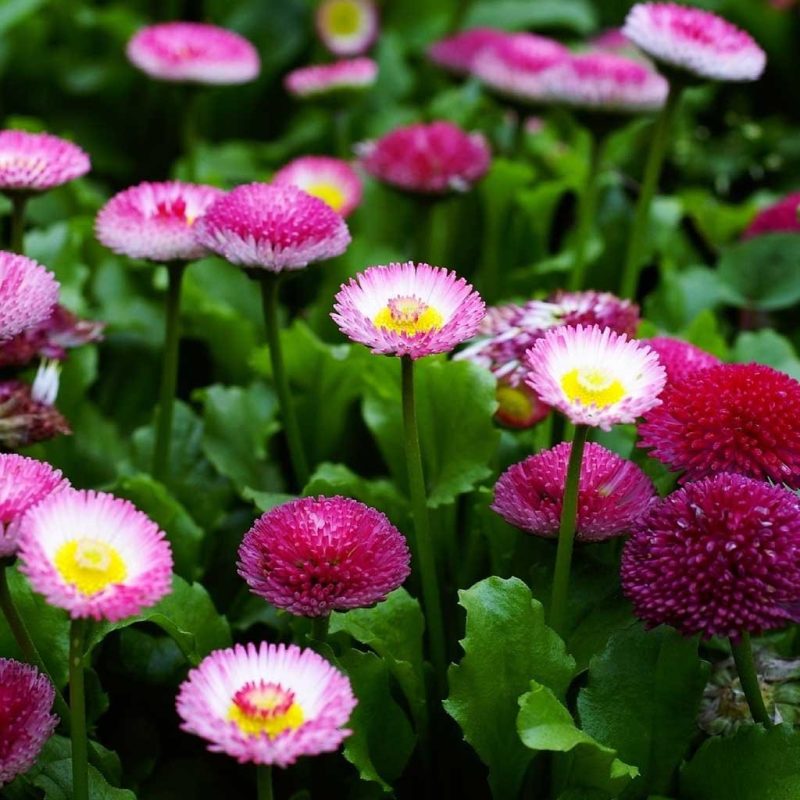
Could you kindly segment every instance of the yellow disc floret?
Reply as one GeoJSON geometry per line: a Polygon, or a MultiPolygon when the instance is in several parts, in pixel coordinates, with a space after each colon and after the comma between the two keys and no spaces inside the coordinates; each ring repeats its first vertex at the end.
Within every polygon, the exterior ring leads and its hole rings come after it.
{"type": "Polygon", "coordinates": [[[415,297],[399,297],[390,299],[387,305],[378,312],[373,321],[376,327],[395,332],[411,335],[423,333],[441,328],[444,320],[440,312],[415,297]]]}
{"type": "Polygon", "coordinates": [[[335,0],[327,5],[326,10],[325,26],[331,34],[338,36],[350,36],[357,33],[361,25],[362,12],[357,3],[347,0],[335,0]]]}
{"type": "Polygon", "coordinates": [[[600,408],[604,408],[619,402],[625,395],[625,389],[622,383],[613,375],[606,371],[596,368],[587,367],[574,369],[564,374],[561,380],[561,387],[568,399],[572,402],[578,402],[584,405],[593,405],[600,408]]]}
{"type": "Polygon", "coordinates": [[[344,206],[345,202],[345,194],[339,186],[329,182],[318,182],[303,187],[306,193],[318,198],[324,202],[335,211],[340,212],[344,206]]]}
{"type": "Polygon", "coordinates": [[[81,593],[88,596],[96,594],[113,584],[117,584],[125,580],[127,573],[126,565],[118,551],[107,543],[94,538],[77,538],[64,543],[56,553],[54,561],[56,568],[65,582],[73,586],[81,593]]]}
{"type": "Polygon", "coordinates": [[[287,691],[277,684],[262,681],[258,684],[249,683],[237,692],[229,709],[228,719],[236,724],[242,732],[248,735],[255,736],[265,733],[272,739],[287,730],[292,730],[301,726],[304,720],[303,709],[295,701],[293,693],[287,691]]]}

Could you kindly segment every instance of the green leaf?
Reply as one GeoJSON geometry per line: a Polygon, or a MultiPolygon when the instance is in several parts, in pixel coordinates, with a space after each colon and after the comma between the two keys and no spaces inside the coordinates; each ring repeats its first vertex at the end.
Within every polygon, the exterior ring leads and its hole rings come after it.
{"type": "MultiPolygon", "coordinates": [[[[63,759],[47,764],[33,780],[33,784],[44,791],[44,800],[73,800],[72,773],[72,759],[63,759]]],[[[136,800],[136,795],[129,790],[114,788],[109,784],[98,770],[89,764],[88,770],[89,790],[88,794],[89,800],[136,800]]]]}
{"type": "Polygon", "coordinates": [[[732,353],[732,359],[736,362],[746,363],[753,362],[767,365],[784,372],[800,380],[800,360],[791,342],[771,329],[765,329],[755,332],[744,331],[738,335],[732,353]]]}
{"type": "Polygon", "coordinates": [[[534,754],[522,744],[516,731],[519,697],[529,689],[532,679],[548,687],[558,696],[564,695],[573,674],[574,662],[560,638],[545,625],[543,607],[532,597],[528,586],[517,578],[503,580],[492,576],[459,593],[459,601],[466,611],[466,635],[461,644],[465,654],[459,664],[451,666],[448,673],[450,693],[444,704],[447,711],[459,724],[466,739],[489,768],[489,782],[495,799],[517,797],[527,767],[534,754]]]}
{"type": "Polygon", "coordinates": [[[613,635],[605,650],[591,661],[587,686],[580,691],[578,708],[583,730],[599,742],[616,750],[622,760],[639,768],[641,775],[624,794],[625,798],[641,798],[648,794],[668,791],[673,774],[689,745],[696,728],[695,720],[708,672],[708,665],[698,658],[696,640],[685,639],[672,629],[663,627],[647,632],[637,625],[613,635]]]}
{"type": "Polygon", "coordinates": [[[596,13],[591,3],[586,0],[538,0],[534,3],[527,0],[481,0],[472,5],[465,22],[465,27],[489,26],[503,29],[520,30],[550,28],[567,28],[578,34],[588,34],[597,27],[598,22],[596,13]]]}
{"type": "Polygon", "coordinates": [[[680,784],[682,800],[796,800],[800,795],[800,733],[786,724],[766,730],[760,726],[743,726],[731,737],[714,737],[706,741],[682,771],[680,784]]]}

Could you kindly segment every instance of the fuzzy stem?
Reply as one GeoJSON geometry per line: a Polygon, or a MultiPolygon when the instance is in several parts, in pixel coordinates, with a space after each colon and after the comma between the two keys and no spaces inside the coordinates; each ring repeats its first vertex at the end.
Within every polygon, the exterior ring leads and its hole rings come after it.
{"type": "Polygon", "coordinates": [[[315,642],[321,644],[326,641],[330,622],[330,614],[311,618],[311,639],[315,642]]]}
{"type": "Polygon", "coordinates": [[[11,221],[10,250],[15,253],[24,254],[24,242],[25,214],[28,198],[25,194],[16,192],[10,195],[12,206],[11,221]]]}
{"type": "Polygon", "coordinates": [[[738,643],[731,639],[730,643],[733,656],[742,688],[754,721],[768,727],[772,724],[770,717],[765,706],[758,679],[749,633],[743,632],[738,643]]]}
{"type": "Polygon", "coordinates": [[[69,667],[70,699],[72,723],[72,752],[73,800],[88,800],[88,742],[87,735],[84,678],[84,663],[86,636],[86,620],[74,619],[71,624],[69,638],[69,667]]]}
{"type": "Polygon", "coordinates": [[[269,765],[257,765],[257,800],[273,800],[274,796],[273,792],[272,773],[272,767],[269,765]]]}

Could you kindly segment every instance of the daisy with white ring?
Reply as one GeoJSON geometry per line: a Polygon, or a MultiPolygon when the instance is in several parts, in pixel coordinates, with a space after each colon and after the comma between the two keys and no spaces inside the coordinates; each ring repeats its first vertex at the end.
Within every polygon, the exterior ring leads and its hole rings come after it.
{"type": "Polygon", "coordinates": [[[379,27],[379,19],[377,7],[371,0],[324,0],[317,9],[315,21],[318,34],[325,47],[335,56],[356,56],[365,53],[376,39],[379,27]]]}

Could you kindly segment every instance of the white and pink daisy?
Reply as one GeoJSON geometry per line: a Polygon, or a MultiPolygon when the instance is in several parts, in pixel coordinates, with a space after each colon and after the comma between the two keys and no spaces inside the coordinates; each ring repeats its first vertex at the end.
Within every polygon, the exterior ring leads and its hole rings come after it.
{"type": "Polygon", "coordinates": [[[367,346],[375,353],[418,358],[437,353],[447,352],[476,333],[485,312],[483,300],[470,284],[447,269],[409,262],[371,267],[356,276],[337,293],[332,317],[343,333],[353,340],[367,346]]]}
{"type": "Polygon", "coordinates": [[[234,264],[275,272],[300,269],[311,263],[335,257],[344,253],[351,240],[349,231],[342,217],[323,201],[293,186],[252,183],[237,187],[213,203],[193,227],[198,243],[234,264]]]}
{"type": "Polygon", "coordinates": [[[428,48],[428,56],[434,63],[455,74],[468,74],[473,68],[476,57],[486,48],[506,38],[511,35],[504,31],[491,28],[476,28],[457,33],[434,43],[428,48]]]}
{"type": "Polygon", "coordinates": [[[317,33],[324,46],[333,54],[340,57],[357,56],[366,52],[376,39],[379,31],[379,16],[377,7],[372,0],[323,0],[317,9],[315,18],[317,33]]]}
{"type": "Polygon", "coordinates": [[[575,425],[587,425],[608,430],[615,424],[632,423],[644,413],[660,403],[659,396],[666,382],[666,374],[655,352],[646,345],[614,332],[609,328],[578,326],[555,327],[536,341],[526,355],[525,363],[529,370],[525,380],[545,403],[559,410],[575,425]]]}
{"type": "Polygon", "coordinates": [[[260,61],[257,51],[249,41],[232,31],[205,23],[175,21],[148,26],[138,31],[129,41],[126,50],[128,58],[132,64],[151,77],[169,82],[186,82],[213,85],[231,85],[249,82],[258,76],[260,69],[260,61]]]}
{"type": "Polygon", "coordinates": [[[0,251],[0,342],[10,339],[24,331],[42,324],[50,317],[58,300],[60,286],[53,274],[31,259],[10,252],[0,251]]]}
{"type": "Polygon", "coordinates": [[[640,48],[645,54],[669,67],[680,69],[700,78],[725,81],[753,81],[760,77],[766,65],[766,55],[750,35],[719,16],[701,9],[668,2],[664,3],[642,3],[634,5],[629,12],[623,28],[624,35],[640,48]]]}
{"type": "Polygon", "coordinates": [[[28,578],[34,590],[43,595],[50,605],[66,609],[72,618],[90,617],[96,620],[116,621],[130,617],[155,604],[171,591],[172,563],[171,547],[159,527],[131,503],[107,493],[64,489],[49,495],[28,511],[19,525],[19,549],[20,569],[28,578]]]}
{"type": "Polygon", "coordinates": [[[91,166],[88,155],[79,147],[71,142],[47,133],[33,133],[17,130],[2,130],[0,134],[0,192],[35,192],[44,191],[64,184],[87,173],[91,166]]]}
{"type": "Polygon", "coordinates": [[[343,217],[349,216],[360,204],[363,192],[362,181],[355,169],[346,161],[334,157],[310,155],[296,158],[276,172],[272,180],[273,185],[294,185],[308,194],[322,200],[343,217]]]}
{"type": "Polygon", "coordinates": [[[117,254],[159,262],[188,261],[202,258],[208,251],[195,240],[193,229],[194,223],[225,192],[214,187],[173,181],[155,183],[146,182],[126,189],[115,195],[100,209],[95,222],[95,233],[100,242],[117,254]]]}
{"type": "Polygon", "coordinates": [[[182,722],[181,728],[210,742],[208,750],[233,756],[238,762],[287,767],[302,756],[333,752],[351,732],[344,727],[357,703],[348,678],[314,651],[295,646],[262,642],[258,647],[252,643],[214,652],[204,659],[181,686],[176,705],[182,722]]]}
{"type": "Polygon", "coordinates": [[[354,92],[366,89],[374,85],[378,74],[378,64],[367,56],[352,59],[342,60],[329,64],[308,66],[296,69],[287,74],[284,79],[284,86],[291,95],[300,98],[310,98],[346,92],[354,92]]]}

